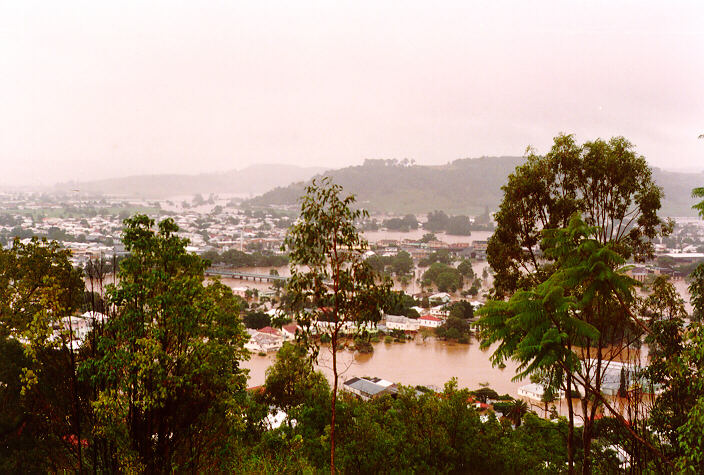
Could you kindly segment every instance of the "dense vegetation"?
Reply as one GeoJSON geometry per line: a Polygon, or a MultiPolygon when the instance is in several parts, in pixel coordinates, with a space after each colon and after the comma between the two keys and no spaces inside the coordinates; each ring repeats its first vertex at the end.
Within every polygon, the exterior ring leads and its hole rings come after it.
{"type": "MultiPolygon", "coordinates": [[[[371,211],[401,214],[411,213],[420,214],[440,209],[452,213],[481,214],[487,205],[492,210],[501,198],[500,187],[509,173],[522,159],[515,157],[487,158],[457,160],[447,165],[439,167],[422,166],[390,160],[366,160],[363,165],[325,172],[337,183],[356,195],[359,203],[371,211]]],[[[249,201],[248,204],[260,206],[289,204],[293,206],[304,191],[304,183],[298,183],[281,188],[277,188],[249,201]]]]}
{"type": "Polygon", "coordinates": [[[428,214],[427,220],[424,224],[424,229],[434,232],[444,231],[450,235],[461,235],[466,236],[470,235],[472,231],[480,231],[493,230],[493,225],[487,209],[486,211],[472,222],[468,216],[463,215],[449,216],[443,211],[436,210],[428,214]]]}
{"type": "MultiPolygon", "coordinates": [[[[492,300],[479,313],[480,338],[497,365],[516,360],[519,375],[545,385],[543,419],[532,413],[525,402],[503,397],[484,387],[471,393],[450,380],[442,392],[400,386],[398,393],[364,402],[340,390],[336,353],[349,337],[362,349],[368,343],[362,330],[351,337],[342,331],[348,323],[360,325],[378,320],[383,309],[408,313],[415,300],[391,288],[364,257],[367,246],[354,226],[365,214],[353,208],[354,199],[328,180],[312,183],[301,203],[301,216],[285,238],[293,269],[286,290],[286,305],[302,327],[297,343],[283,346],[262,387],[246,390],[244,321],[253,328],[267,322],[256,310],[242,316],[243,302],[220,282],[205,282],[206,261],[188,251],[172,219],[157,224],[142,214],[125,220],[124,244],[130,254],[119,263],[117,284],[107,285],[104,297],[85,290],[84,277],[57,243],[34,239],[0,251],[0,472],[286,473],[290,472],[397,473],[612,473],[616,472],[701,473],[704,469],[701,437],[704,432],[704,265],[693,271],[690,291],[695,312],[688,316],[681,298],[666,277],[655,279],[646,298],[636,295],[637,283],[622,272],[627,257],[643,258],[651,255],[650,238],[669,232],[668,224],[657,217],[661,195],[645,162],[623,138],[577,144],[571,136],[559,136],[546,157],[533,156],[509,178],[488,253],[496,271],[492,300]],[[644,343],[648,345],[649,365],[637,368],[636,379],[629,384],[623,371],[618,391],[627,403],[622,412],[601,391],[606,366],[636,351],[644,343]],[[333,386],[313,367],[324,336],[332,346],[333,386]],[[92,330],[79,345],[73,315],[86,308],[108,312],[91,316],[92,330]],[[548,407],[560,389],[578,399],[567,398],[568,417],[548,417],[548,407]],[[643,397],[655,384],[663,392],[656,398],[643,397]],[[476,401],[495,404],[490,408],[478,410],[476,401]],[[272,422],[279,410],[284,411],[280,423],[272,422]],[[574,424],[579,414],[584,426],[574,424]]],[[[437,335],[464,341],[474,312],[470,302],[457,302],[437,335]]],[[[435,283],[472,276],[471,267],[434,262],[423,278],[435,283]]],[[[102,263],[85,269],[90,280],[101,280],[102,263]]]]}
{"type": "MultiPolygon", "coordinates": [[[[366,160],[364,164],[325,172],[348,191],[356,195],[360,204],[370,211],[400,214],[413,213],[417,215],[439,210],[452,214],[482,215],[488,210],[495,211],[502,199],[501,187],[515,167],[526,162],[522,157],[484,157],[480,158],[456,160],[443,166],[423,166],[397,160],[366,160]]],[[[690,201],[691,190],[704,182],[704,173],[680,173],[654,169],[653,177],[664,190],[665,198],[662,204],[663,216],[694,216],[690,201]]],[[[298,198],[304,193],[305,183],[300,182],[274,189],[247,202],[254,206],[286,205],[295,206],[298,198]]]]}
{"type": "Polygon", "coordinates": [[[231,249],[220,253],[216,251],[208,251],[202,254],[203,259],[207,260],[214,265],[222,265],[232,267],[280,267],[288,264],[288,259],[286,256],[256,251],[251,253],[246,253],[235,249],[231,249]]]}
{"type": "MultiPolygon", "coordinates": [[[[624,274],[623,266],[627,259],[642,260],[653,257],[653,237],[669,234],[672,225],[658,217],[662,195],[644,158],[635,154],[633,145],[621,137],[577,144],[572,135],[559,135],[546,156],[530,155],[526,164],[517,168],[503,188],[505,195],[496,215],[497,229],[489,241],[488,258],[495,272],[493,299],[480,312],[479,326],[484,349],[498,343],[491,358],[498,366],[509,360],[519,361],[518,376],[536,378],[545,388],[545,398],[552,398],[558,389],[572,395],[577,387],[581,392],[577,408],[568,397],[568,469],[571,474],[580,462],[583,474],[592,473],[598,416],[604,414],[614,418],[614,429],[622,438],[620,445],[628,454],[630,467],[637,471],[703,470],[702,459],[694,432],[704,425],[700,412],[704,394],[701,382],[692,384],[686,398],[680,396],[682,377],[701,364],[701,357],[694,356],[701,347],[701,326],[696,324],[687,332],[683,331],[683,305],[672,284],[662,279],[643,304],[634,291],[638,283],[624,274]],[[628,411],[622,414],[602,392],[607,383],[607,368],[625,356],[639,376],[627,386],[624,373],[618,392],[628,399],[628,411]],[[652,345],[650,367],[643,372],[636,352],[645,341],[652,345]],[[674,398],[658,397],[653,407],[643,395],[655,392],[653,384],[659,384],[674,398]],[[574,418],[577,413],[581,417],[582,457],[577,459],[574,418]],[[677,429],[664,425],[664,413],[681,415],[677,429]],[[690,356],[683,359],[666,360],[676,353],[690,356]],[[650,314],[647,323],[638,317],[650,314]]],[[[689,288],[696,306],[701,284],[689,288]]]]}
{"type": "Polygon", "coordinates": [[[403,276],[413,272],[414,266],[413,260],[408,252],[404,251],[399,251],[396,255],[390,256],[385,256],[375,255],[371,256],[366,259],[367,264],[379,273],[394,274],[398,276],[403,276]]]}
{"type": "Polygon", "coordinates": [[[408,214],[401,218],[393,218],[387,219],[383,221],[382,225],[389,230],[407,232],[418,228],[419,224],[416,218],[413,214],[408,214]]]}
{"type": "Polygon", "coordinates": [[[454,292],[463,287],[463,278],[462,274],[458,269],[446,264],[435,262],[424,272],[421,279],[423,286],[429,287],[430,285],[434,284],[440,292],[454,292]]]}

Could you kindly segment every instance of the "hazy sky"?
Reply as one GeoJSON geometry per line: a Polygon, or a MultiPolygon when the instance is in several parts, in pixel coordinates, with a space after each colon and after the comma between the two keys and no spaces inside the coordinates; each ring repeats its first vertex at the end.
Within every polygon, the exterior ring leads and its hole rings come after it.
{"type": "Polygon", "coordinates": [[[286,163],[335,167],[361,163],[364,158],[411,158],[422,164],[441,164],[458,158],[503,154],[520,155],[529,144],[544,152],[560,131],[577,133],[579,141],[624,134],[655,167],[704,169],[704,141],[696,138],[704,129],[704,2],[523,1],[267,2],[196,2],[52,1],[0,0],[0,184],[33,184],[144,173],[191,173],[233,169],[256,163],[286,163]]]}

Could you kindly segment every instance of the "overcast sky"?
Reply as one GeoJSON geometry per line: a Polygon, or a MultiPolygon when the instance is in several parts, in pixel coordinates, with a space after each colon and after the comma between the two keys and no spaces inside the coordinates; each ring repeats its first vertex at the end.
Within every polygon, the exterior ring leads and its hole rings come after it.
{"type": "Polygon", "coordinates": [[[335,167],[361,163],[366,158],[411,158],[422,164],[441,164],[459,158],[487,155],[521,155],[529,144],[545,152],[560,131],[576,133],[579,141],[624,134],[655,167],[704,170],[704,140],[696,140],[704,130],[704,2],[518,1],[275,2],[194,2],[52,1],[0,0],[0,184],[40,184],[146,173],[192,173],[234,169],[257,163],[282,163],[335,167]]]}

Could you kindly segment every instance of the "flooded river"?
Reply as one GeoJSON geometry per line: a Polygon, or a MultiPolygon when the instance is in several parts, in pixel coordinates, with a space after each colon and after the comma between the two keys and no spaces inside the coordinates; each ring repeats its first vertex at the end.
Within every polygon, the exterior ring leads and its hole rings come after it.
{"type": "MultiPolygon", "coordinates": [[[[429,231],[421,228],[407,232],[382,230],[378,231],[365,231],[362,235],[371,243],[381,240],[387,239],[396,240],[405,240],[403,239],[417,240],[421,239],[429,231]]],[[[448,243],[471,243],[478,240],[487,240],[494,231],[472,231],[471,235],[467,236],[453,235],[449,235],[443,232],[434,233],[439,240],[448,243]]]]}
{"type": "MultiPolygon", "coordinates": [[[[337,354],[342,381],[355,376],[375,376],[406,385],[422,385],[442,389],[443,385],[453,377],[457,378],[459,386],[475,390],[487,383],[499,393],[517,397],[517,389],[530,381],[512,381],[515,375],[516,364],[509,361],[504,369],[493,367],[489,359],[493,349],[481,350],[477,341],[472,339],[470,344],[450,343],[429,338],[425,342],[418,336],[414,341],[403,343],[375,343],[373,354],[359,354],[345,349],[337,354]]],[[[248,386],[256,386],[264,383],[266,370],[274,361],[276,355],[272,353],[265,356],[254,355],[241,366],[249,370],[248,386]]],[[[409,233],[381,231],[364,233],[370,243],[382,239],[420,239],[425,232],[421,229],[409,233]]],[[[475,232],[470,236],[450,236],[439,233],[438,238],[446,242],[469,242],[488,239],[490,232],[475,232]]],[[[257,288],[261,291],[271,288],[269,283],[226,279],[222,279],[224,283],[233,287],[257,288]]],[[[331,354],[329,348],[321,350],[318,368],[331,380],[331,354]]],[[[673,282],[685,300],[689,311],[687,283],[683,280],[673,282]]],[[[425,269],[416,269],[416,276],[404,290],[410,293],[418,291],[416,281],[425,269]]],[[[487,265],[487,261],[473,261],[474,272],[480,276],[487,265]]],[[[242,271],[268,275],[271,268],[243,268],[242,271]]],[[[280,275],[290,275],[288,267],[275,268],[280,275]]],[[[558,406],[559,413],[566,414],[566,405],[564,400],[558,406]]],[[[527,401],[533,406],[542,414],[542,406],[534,401],[527,401]]],[[[395,288],[400,288],[397,281],[395,288]]]]}
{"type": "MultiPolygon", "coordinates": [[[[460,386],[476,390],[483,383],[490,383],[491,387],[501,394],[508,393],[515,397],[517,388],[526,382],[513,382],[516,365],[510,362],[504,369],[494,368],[489,360],[492,350],[480,350],[478,342],[474,340],[469,344],[458,344],[439,341],[429,338],[424,342],[419,337],[414,341],[403,343],[375,343],[373,354],[359,354],[345,349],[338,353],[338,363],[343,380],[356,376],[375,376],[406,385],[420,385],[442,387],[451,377],[456,377],[460,386]]],[[[254,386],[264,384],[265,371],[274,361],[276,355],[272,353],[265,356],[253,355],[249,361],[243,363],[243,367],[250,369],[248,386],[254,386]]],[[[327,348],[322,348],[320,354],[319,368],[331,381],[332,375],[331,351],[327,348]]]]}

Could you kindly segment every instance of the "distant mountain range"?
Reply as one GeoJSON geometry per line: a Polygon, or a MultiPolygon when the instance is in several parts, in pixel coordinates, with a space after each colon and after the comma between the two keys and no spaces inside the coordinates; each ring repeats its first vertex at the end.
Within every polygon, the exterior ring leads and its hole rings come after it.
{"type": "Polygon", "coordinates": [[[90,193],[150,198],[164,198],[170,196],[217,193],[228,193],[242,195],[250,195],[260,194],[279,186],[285,186],[293,182],[306,180],[326,170],[320,167],[304,167],[276,164],[250,166],[241,170],[232,170],[227,172],[192,175],[161,174],[155,175],[140,175],[84,182],[66,182],[55,185],[55,191],[64,192],[78,189],[82,192],[90,193]]]}
{"type": "MultiPolygon", "coordinates": [[[[315,176],[329,175],[348,192],[354,193],[360,206],[374,212],[397,214],[424,214],[437,209],[453,214],[478,214],[496,209],[502,197],[501,186],[505,184],[510,173],[525,160],[521,157],[502,156],[456,160],[443,166],[424,166],[390,160],[366,160],[363,165],[325,171],[322,167],[302,167],[275,164],[250,166],[241,170],[194,175],[144,175],[77,183],[69,182],[56,185],[55,191],[67,191],[78,189],[82,192],[150,198],[164,198],[169,196],[220,193],[255,196],[244,203],[249,206],[270,206],[295,205],[305,186],[315,176]]],[[[664,189],[665,195],[661,214],[665,216],[696,216],[691,207],[695,201],[690,196],[692,188],[704,185],[704,173],[674,172],[653,168],[655,182],[664,189]]]]}
{"type": "MultiPolygon", "coordinates": [[[[353,166],[325,172],[347,191],[356,195],[359,205],[371,211],[398,214],[412,213],[423,214],[435,210],[443,210],[449,213],[474,215],[496,209],[503,195],[500,187],[507,182],[507,176],[525,160],[521,157],[502,156],[457,160],[442,166],[427,166],[403,164],[392,160],[367,160],[362,166],[353,166]]],[[[672,172],[654,168],[653,172],[656,183],[663,188],[665,195],[661,215],[666,216],[696,216],[691,207],[694,201],[690,196],[692,188],[704,185],[704,173],[692,173],[672,172]]],[[[251,206],[294,205],[308,181],[276,188],[262,195],[249,200],[244,203],[251,206]]]]}

